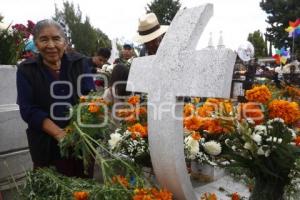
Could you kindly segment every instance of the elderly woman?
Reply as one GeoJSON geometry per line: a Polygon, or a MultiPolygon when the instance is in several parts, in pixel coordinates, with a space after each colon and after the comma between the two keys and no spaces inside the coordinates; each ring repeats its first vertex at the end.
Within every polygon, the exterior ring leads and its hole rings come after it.
{"type": "MultiPolygon", "coordinates": [[[[91,72],[86,58],[82,55],[74,53],[66,53],[67,41],[63,29],[60,24],[52,20],[42,20],[37,23],[34,30],[34,42],[40,54],[35,58],[29,59],[23,62],[18,66],[17,77],[17,82],[18,102],[22,118],[28,124],[27,135],[30,152],[32,159],[35,168],[52,166],[56,167],[57,171],[68,176],[87,177],[84,173],[82,161],[71,158],[62,158],[60,154],[58,143],[66,134],[63,129],[68,123],[68,119],[66,116],[70,107],[76,103],[80,95],[84,95],[95,88],[92,78],[82,78],[81,82],[77,83],[79,75],[91,72]]],[[[92,168],[88,174],[92,177],[92,168]]]]}

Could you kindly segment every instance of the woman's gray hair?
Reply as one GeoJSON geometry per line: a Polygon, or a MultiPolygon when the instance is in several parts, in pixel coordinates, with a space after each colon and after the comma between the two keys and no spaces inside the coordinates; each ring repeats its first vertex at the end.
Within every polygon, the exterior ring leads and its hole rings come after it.
{"type": "Polygon", "coordinates": [[[35,42],[38,37],[41,31],[46,27],[53,26],[57,28],[60,34],[65,40],[66,42],[67,40],[67,39],[66,35],[64,31],[64,29],[61,24],[51,19],[46,19],[44,20],[38,21],[35,26],[33,32],[33,39],[35,42]]]}

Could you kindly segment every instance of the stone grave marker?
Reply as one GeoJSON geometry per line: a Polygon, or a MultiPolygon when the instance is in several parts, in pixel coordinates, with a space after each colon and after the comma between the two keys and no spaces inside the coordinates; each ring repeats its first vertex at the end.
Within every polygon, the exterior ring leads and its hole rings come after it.
{"type": "Polygon", "coordinates": [[[177,13],[160,45],[156,55],[134,59],[131,68],[128,81],[127,90],[148,93],[148,121],[149,143],[152,164],[158,181],[162,187],[168,188],[174,195],[175,199],[184,200],[194,200],[199,199],[196,195],[188,175],[184,157],[183,126],[182,118],[178,120],[178,116],[182,116],[183,110],[183,104],[176,104],[176,97],[183,96],[193,96],[210,97],[229,98],[231,85],[231,81],[236,55],[233,51],[225,48],[207,48],[196,52],[196,45],[209,19],[213,13],[213,8],[212,4],[207,4],[202,6],[194,8],[181,10],[177,13]]]}
{"type": "Polygon", "coordinates": [[[18,182],[25,176],[25,170],[32,169],[32,163],[28,148],[28,145],[25,131],[27,127],[25,123],[21,118],[19,111],[18,105],[16,103],[17,98],[16,83],[16,72],[17,68],[14,66],[6,66],[0,65],[0,81],[1,79],[0,88],[0,148],[0,191],[2,194],[4,199],[11,199],[11,196],[8,194],[11,189],[15,187],[11,178],[12,175],[18,184],[22,182],[18,182]]]}

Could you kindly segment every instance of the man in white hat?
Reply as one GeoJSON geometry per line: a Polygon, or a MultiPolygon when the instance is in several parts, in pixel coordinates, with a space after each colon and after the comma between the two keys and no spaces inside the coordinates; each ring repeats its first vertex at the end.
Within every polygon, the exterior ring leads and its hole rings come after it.
{"type": "Polygon", "coordinates": [[[168,28],[168,26],[164,25],[160,25],[156,16],[154,13],[148,13],[140,18],[139,20],[138,31],[138,35],[135,36],[134,40],[137,42],[145,45],[145,49],[141,51],[140,56],[150,55],[154,55],[156,52],[162,39],[168,28]]]}

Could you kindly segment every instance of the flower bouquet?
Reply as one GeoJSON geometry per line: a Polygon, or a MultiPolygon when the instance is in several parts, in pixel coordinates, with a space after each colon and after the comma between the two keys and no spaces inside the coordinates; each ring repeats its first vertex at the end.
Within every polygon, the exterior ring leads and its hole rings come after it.
{"type": "Polygon", "coordinates": [[[120,156],[124,156],[129,159],[143,166],[150,167],[152,166],[150,156],[148,144],[147,119],[147,109],[146,105],[140,105],[140,96],[133,96],[128,99],[128,103],[127,105],[131,108],[124,108],[116,110],[116,117],[121,120],[121,128],[116,129],[114,133],[110,134],[110,138],[108,141],[109,147],[113,153],[119,154],[120,156]]]}
{"type": "Polygon", "coordinates": [[[257,200],[273,200],[281,199],[284,191],[284,187],[290,183],[289,173],[295,166],[295,160],[300,154],[300,150],[297,146],[297,136],[293,128],[293,124],[298,121],[300,116],[299,105],[295,102],[291,102],[280,99],[274,99],[271,92],[266,85],[256,86],[253,89],[246,91],[246,99],[250,102],[239,105],[235,122],[235,130],[228,134],[227,133],[224,147],[222,157],[229,161],[229,167],[240,167],[245,168],[254,179],[254,187],[250,199],[257,200]]]}

